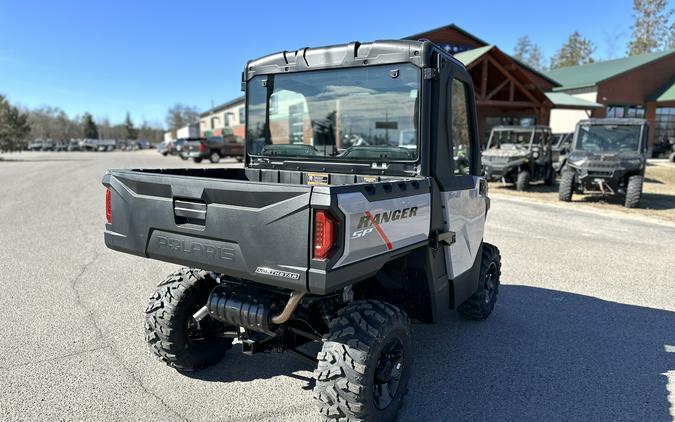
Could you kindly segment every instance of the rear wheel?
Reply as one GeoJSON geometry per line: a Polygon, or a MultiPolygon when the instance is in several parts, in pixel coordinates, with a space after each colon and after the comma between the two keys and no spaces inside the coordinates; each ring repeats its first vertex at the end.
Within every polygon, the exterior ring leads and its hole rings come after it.
{"type": "Polygon", "coordinates": [[[202,162],[202,158],[200,157],[197,157],[193,158],[193,161],[196,163],[200,163],[202,162]]]}
{"type": "Polygon", "coordinates": [[[561,201],[570,202],[572,198],[573,193],[576,174],[573,170],[563,170],[560,181],[559,186],[559,200],[561,201]]]}
{"type": "Polygon", "coordinates": [[[630,208],[634,208],[638,206],[641,198],[643,185],[643,177],[638,175],[633,176],[629,177],[626,192],[625,203],[625,207],[630,208]]]}
{"type": "Polygon", "coordinates": [[[516,189],[519,191],[525,191],[529,189],[529,186],[531,177],[530,172],[526,170],[523,170],[518,173],[516,183],[516,189]]]}
{"type": "Polygon", "coordinates": [[[145,337],[154,354],[168,365],[182,371],[189,371],[203,368],[215,364],[232,345],[232,339],[221,336],[227,327],[222,323],[207,316],[198,323],[193,317],[194,313],[206,304],[209,294],[216,285],[216,281],[206,273],[195,269],[183,268],[171,274],[160,284],[150,300],[145,312],[145,337]]]}
{"type": "Polygon", "coordinates": [[[372,421],[381,422],[394,420],[406,394],[412,361],[412,351],[410,335],[410,322],[406,314],[392,305],[380,301],[368,300],[355,302],[341,309],[330,323],[329,332],[324,340],[322,350],[317,357],[319,362],[316,372],[316,384],[314,392],[324,421],[372,421]]]}
{"type": "Polygon", "coordinates": [[[219,153],[217,152],[212,152],[209,158],[210,162],[215,164],[219,162],[221,158],[219,153]]]}
{"type": "Polygon", "coordinates": [[[491,313],[496,302],[500,283],[501,265],[501,259],[499,251],[497,247],[487,243],[483,243],[480,270],[479,288],[468,300],[460,305],[457,309],[460,314],[465,318],[475,320],[481,320],[487,318],[491,313]]]}

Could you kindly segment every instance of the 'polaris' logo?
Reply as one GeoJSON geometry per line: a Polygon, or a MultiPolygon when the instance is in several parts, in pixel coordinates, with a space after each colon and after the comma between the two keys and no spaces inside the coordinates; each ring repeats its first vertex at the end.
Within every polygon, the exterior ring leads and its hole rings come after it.
{"type": "Polygon", "coordinates": [[[217,246],[198,242],[194,240],[186,240],[173,238],[165,236],[156,236],[157,244],[160,249],[168,249],[174,252],[178,252],[186,255],[195,256],[204,259],[218,259],[230,261],[234,259],[234,254],[232,248],[217,246]]]}
{"type": "Polygon", "coordinates": [[[396,221],[400,219],[410,218],[415,216],[419,207],[412,207],[408,208],[400,209],[388,212],[377,213],[373,215],[365,215],[360,218],[357,229],[368,227],[385,223],[392,221],[396,221]]]}
{"type": "Polygon", "coordinates": [[[272,269],[263,267],[257,267],[254,273],[265,275],[285,278],[297,280],[300,278],[300,274],[298,273],[289,272],[277,270],[272,269]]]}

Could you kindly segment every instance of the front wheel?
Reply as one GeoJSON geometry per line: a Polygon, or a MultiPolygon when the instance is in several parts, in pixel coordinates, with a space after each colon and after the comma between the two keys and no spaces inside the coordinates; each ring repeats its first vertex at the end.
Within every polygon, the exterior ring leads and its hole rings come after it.
{"type": "Polygon", "coordinates": [[[200,157],[197,157],[193,158],[193,161],[196,163],[200,163],[202,162],[202,158],[200,157]]]}
{"type": "Polygon", "coordinates": [[[317,356],[318,362],[314,392],[324,421],[371,421],[380,422],[391,421],[395,419],[407,390],[412,361],[410,322],[405,313],[392,305],[380,301],[369,300],[353,302],[341,309],[329,325],[329,332],[324,339],[322,350],[317,356]]]}
{"type": "Polygon", "coordinates": [[[626,191],[625,202],[625,207],[630,208],[634,208],[638,206],[641,198],[643,185],[643,177],[638,175],[634,175],[629,178],[626,191]]]}
{"type": "Polygon", "coordinates": [[[496,301],[500,284],[501,266],[501,258],[500,253],[497,247],[488,243],[484,243],[482,249],[478,290],[468,299],[457,308],[458,312],[466,319],[479,320],[485,319],[490,315],[494,308],[496,301]]]}
{"type": "Polygon", "coordinates": [[[576,175],[576,173],[572,170],[563,170],[560,181],[559,186],[559,201],[570,202],[572,199],[576,175]]]}
{"type": "Polygon", "coordinates": [[[517,191],[525,191],[529,189],[530,180],[531,178],[530,172],[526,170],[523,170],[518,173],[517,177],[516,186],[517,191]]]}
{"type": "Polygon", "coordinates": [[[190,371],[203,368],[216,363],[221,359],[226,350],[232,347],[232,339],[223,337],[227,327],[222,323],[207,316],[198,323],[193,317],[194,313],[204,306],[210,293],[217,284],[215,280],[204,272],[195,269],[183,268],[171,274],[160,284],[150,300],[145,312],[145,338],[155,355],[168,365],[182,371],[190,371]]]}

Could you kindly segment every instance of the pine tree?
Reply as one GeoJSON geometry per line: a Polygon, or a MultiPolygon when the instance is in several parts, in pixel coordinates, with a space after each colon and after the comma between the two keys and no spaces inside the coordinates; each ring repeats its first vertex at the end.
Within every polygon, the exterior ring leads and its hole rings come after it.
{"type": "Polygon", "coordinates": [[[125,135],[126,139],[130,140],[134,140],[138,139],[138,131],[134,126],[133,122],[131,119],[129,112],[127,112],[124,125],[125,125],[126,132],[125,135]]]}
{"type": "Polygon", "coordinates": [[[592,55],[595,50],[594,44],[589,40],[585,38],[577,31],[575,31],[551,59],[550,69],[554,69],[590,63],[594,62],[592,55]]]}
{"type": "Polygon", "coordinates": [[[28,114],[21,112],[18,108],[11,105],[4,95],[0,95],[0,152],[9,151],[14,151],[22,149],[25,144],[26,139],[30,131],[30,127],[28,123],[28,114]]]}
{"type": "Polygon", "coordinates": [[[89,113],[84,113],[82,119],[82,123],[83,137],[86,139],[98,139],[98,129],[96,124],[93,119],[92,115],[89,113]]]}
{"type": "Polygon", "coordinates": [[[633,0],[633,14],[634,22],[632,26],[632,38],[628,45],[628,54],[632,56],[675,47],[675,23],[668,25],[670,18],[674,14],[674,9],[667,9],[667,0],[633,0]]]}

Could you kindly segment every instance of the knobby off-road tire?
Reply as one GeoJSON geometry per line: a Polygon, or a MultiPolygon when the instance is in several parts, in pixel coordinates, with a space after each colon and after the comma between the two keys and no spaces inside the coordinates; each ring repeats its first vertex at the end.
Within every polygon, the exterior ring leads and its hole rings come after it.
{"type": "Polygon", "coordinates": [[[625,207],[630,208],[634,208],[638,206],[641,198],[643,185],[643,177],[638,175],[633,176],[629,177],[627,186],[626,190],[625,203],[625,207]]]}
{"type": "Polygon", "coordinates": [[[517,191],[525,191],[529,189],[529,186],[531,178],[530,172],[526,170],[525,170],[518,172],[516,183],[516,187],[517,191]]]}
{"type": "Polygon", "coordinates": [[[171,274],[159,284],[157,290],[150,298],[145,313],[145,338],[154,354],[171,367],[184,371],[190,371],[200,369],[216,363],[221,359],[226,350],[232,347],[232,339],[221,337],[226,327],[222,323],[207,317],[198,324],[192,317],[197,310],[204,306],[211,291],[216,285],[216,281],[205,272],[195,269],[183,268],[171,274]]]}
{"type": "Polygon", "coordinates": [[[501,265],[501,259],[499,251],[497,247],[487,243],[483,243],[480,270],[479,288],[469,299],[458,307],[457,311],[465,318],[473,320],[481,320],[487,318],[491,313],[495,305],[498,293],[500,283],[501,265]]]}
{"type": "Polygon", "coordinates": [[[354,302],[340,310],[329,325],[329,333],[325,336],[322,351],[317,355],[318,367],[315,373],[316,381],[314,392],[324,421],[364,421],[389,422],[395,420],[407,390],[412,362],[412,354],[410,334],[410,321],[406,314],[392,305],[380,301],[368,300],[354,302]]]}
{"type": "Polygon", "coordinates": [[[559,186],[559,201],[570,202],[572,199],[576,175],[575,171],[569,170],[563,170],[560,181],[559,186]]]}

